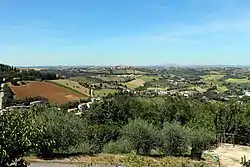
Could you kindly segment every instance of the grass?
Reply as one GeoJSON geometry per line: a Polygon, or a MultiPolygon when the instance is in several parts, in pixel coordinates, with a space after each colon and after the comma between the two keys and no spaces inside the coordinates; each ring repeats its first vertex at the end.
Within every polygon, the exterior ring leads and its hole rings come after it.
{"type": "Polygon", "coordinates": [[[229,90],[228,89],[226,86],[218,86],[217,89],[220,93],[223,93],[229,90]]]}
{"type": "Polygon", "coordinates": [[[208,82],[206,83],[218,84],[216,85],[223,83],[218,80],[222,78],[226,75],[220,74],[216,75],[218,74],[209,74],[211,75],[207,75],[203,77],[203,81],[208,82]]]}
{"type": "Polygon", "coordinates": [[[78,82],[83,82],[89,84],[101,83],[100,82],[100,80],[96,78],[86,77],[73,77],[71,78],[70,79],[70,80],[78,82]]]}
{"type": "Polygon", "coordinates": [[[208,73],[216,75],[220,75],[221,73],[217,71],[211,71],[208,73]]]}
{"type": "Polygon", "coordinates": [[[146,75],[139,78],[146,82],[150,82],[158,79],[160,78],[153,76],[146,76],[146,75]]]}
{"type": "Polygon", "coordinates": [[[77,82],[69,80],[55,80],[51,81],[48,81],[56,85],[70,90],[76,93],[80,94],[84,96],[88,96],[89,94],[88,95],[89,90],[86,88],[78,84],[77,82]]]}
{"type": "Polygon", "coordinates": [[[95,90],[94,92],[94,96],[97,97],[102,97],[106,96],[110,93],[111,94],[113,94],[117,92],[117,90],[113,89],[101,89],[99,90],[95,90]]]}
{"type": "Polygon", "coordinates": [[[69,163],[75,165],[79,165],[79,167],[90,166],[94,165],[107,166],[111,165],[112,166],[120,166],[125,163],[128,166],[136,166],[138,162],[142,163],[142,161],[150,166],[155,167],[165,166],[172,167],[183,166],[185,163],[185,167],[189,167],[202,166],[201,163],[205,166],[206,162],[200,162],[192,161],[192,160],[188,158],[174,157],[162,157],[158,158],[156,157],[142,156],[144,157],[128,154],[130,155],[124,155],[102,154],[97,154],[99,155],[89,156],[88,155],[82,156],[74,156],[66,158],[59,158],[50,160],[46,160],[40,159],[34,156],[30,156],[24,157],[25,160],[31,162],[36,163],[34,162],[45,163],[62,163],[60,164],[66,163],[64,164],[69,163]],[[128,158],[130,158],[130,160],[128,163],[128,158]]]}
{"type": "Polygon", "coordinates": [[[97,78],[107,82],[116,81],[121,82],[125,82],[128,77],[116,76],[111,75],[107,76],[103,76],[97,77],[97,78]]]}
{"type": "Polygon", "coordinates": [[[250,79],[249,81],[248,78],[238,79],[230,78],[225,81],[227,82],[237,84],[241,84],[250,83],[250,79]]]}
{"type": "Polygon", "coordinates": [[[139,78],[136,79],[129,82],[124,83],[124,85],[125,85],[130,89],[134,89],[144,85],[145,81],[139,78]]]}
{"type": "Polygon", "coordinates": [[[154,85],[156,85],[162,87],[168,87],[170,84],[168,80],[166,79],[160,79],[150,82],[154,85]]]}
{"type": "Polygon", "coordinates": [[[207,89],[199,87],[200,86],[193,86],[195,87],[190,87],[187,89],[192,89],[190,90],[195,89],[199,92],[203,93],[207,91],[207,89]]]}
{"type": "Polygon", "coordinates": [[[168,89],[168,87],[163,88],[157,87],[150,87],[146,89],[149,90],[157,90],[161,91],[162,90],[163,91],[168,89]]]}
{"type": "Polygon", "coordinates": [[[207,81],[217,81],[225,76],[221,74],[216,75],[218,74],[214,75],[216,74],[211,74],[213,75],[208,75],[204,76],[204,80],[207,81]]]}
{"type": "Polygon", "coordinates": [[[156,80],[160,78],[153,76],[148,76],[144,75],[146,76],[142,76],[135,79],[129,82],[124,83],[124,86],[125,84],[128,88],[133,89],[137,88],[141,86],[142,86],[147,82],[155,81],[156,80]]]}

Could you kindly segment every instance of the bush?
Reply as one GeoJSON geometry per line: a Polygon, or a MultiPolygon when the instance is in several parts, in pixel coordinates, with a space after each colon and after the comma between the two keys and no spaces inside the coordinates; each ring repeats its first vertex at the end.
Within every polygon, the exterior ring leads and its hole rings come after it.
{"type": "Polygon", "coordinates": [[[177,156],[186,154],[188,151],[189,141],[188,137],[187,132],[183,127],[178,124],[174,123],[173,124],[167,123],[165,123],[163,129],[161,130],[162,140],[162,150],[166,155],[177,156]]]}
{"type": "Polygon", "coordinates": [[[103,149],[104,154],[105,153],[114,154],[121,154],[130,153],[133,149],[134,151],[134,149],[130,142],[124,139],[120,139],[114,142],[112,141],[105,145],[103,149]]]}
{"type": "Polygon", "coordinates": [[[40,145],[40,150],[38,153],[42,156],[51,156],[51,154],[55,151],[58,153],[64,152],[62,153],[68,152],[69,148],[78,147],[84,139],[84,128],[85,126],[80,118],[72,114],[65,112],[59,111],[55,108],[48,108],[44,111],[39,113],[37,117],[37,122],[41,123],[45,126],[47,130],[43,140],[50,139],[54,140],[54,143],[50,145],[40,145]]]}
{"type": "MultiPolygon", "coordinates": [[[[35,123],[35,116],[31,110],[16,110],[12,111],[4,112],[3,115],[0,115],[0,134],[1,132],[0,139],[0,166],[7,167],[14,163],[17,166],[26,166],[25,161],[21,158],[28,152],[37,148],[37,142],[44,136],[45,128],[41,125],[35,123]]],[[[50,143],[45,143],[48,144],[50,143]]]]}
{"type": "Polygon", "coordinates": [[[123,127],[121,133],[122,133],[122,137],[123,139],[128,141],[138,154],[149,154],[152,149],[156,148],[159,144],[160,142],[158,129],[156,128],[151,124],[143,120],[137,119],[139,120],[134,120],[129,122],[128,124],[123,127]]]}
{"type": "Polygon", "coordinates": [[[214,143],[216,140],[215,134],[204,130],[202,129],[198,129],[196,130],[192,130],[189,132],[190,136],[190,140],[192,149],[204,151],[211,148],[211,147],[214,143]]]}

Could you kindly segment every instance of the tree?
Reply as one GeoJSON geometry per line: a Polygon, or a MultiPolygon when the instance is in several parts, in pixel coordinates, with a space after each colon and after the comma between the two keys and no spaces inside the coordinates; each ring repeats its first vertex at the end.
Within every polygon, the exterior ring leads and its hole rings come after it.
{"type": "Polygon", "coordinates": [[[122,136],[121,138],[126,141],[128,141],[138,154],[141,154],[148,155],[152,149],[156,148],[159,144],[160,143],[159,132],[156,127],[155,127],[151,124],[143,120],[138,119],[136,120],[130,121],[129,123],[122,128],[121,132],[122,136]]]}
{"type": "Polygon", "coordinates": [[[184,128],[180,125],[175,123],[171,124],[169,123],[165,123],[163,128],[161,131],[161,133],[162,137],[161,137],[163,145],[162,144],[162,149],[165,154],[168,155],[174,156],[178,155],[184,155],[188,150],[189,142],[187,132],[185,128],[184,128]]]}
{"type": "Polygon", "coordinates": [[[202,152],[210,148],[215,143],[216,139],[215,134],[211,132],[207,131],[203,129],[191,129],[193,130],[189,130],[191,149],[191,157],[192,159],[201,160],[202,152]]]}
{"type": "Polygon", "coordinates": [[[7,167],[14,163],[17,166],[22,166],[22,167],[27,165],[25,161],[22,158],[25,154],[31,150],[35,150],[37,147],[37,142],[41,140],[46,130],[43,125],[35,123],[35,117],[34,113],[30,110],[17,110],[13,111],[4,112],[0,117],[0,134],[1,132],[0,139],[0,166],[7,167]]]}
{"type": "Polygon", "coordinates": [[[55,151],[59,153],[62,152],[68,152],[69,148],[75,147],[76,149],[84,140],[85,128],[84,123],[81,119],[73,114],[65,112],[59,111],[57,108],[53,107],[51,108],[43,108],[43,111],[39,111],[41,112],[37,114],[36,120],[39,124],[43,124],[46,128],[47,130],[45,134],[44,135],[44,140],[49,140],[49,139],[54,141],[54,143],[48,145],[45,143],[44,145],[40,145],[39,148],[38,154],[39,154],[44,157],[51,156],[51,154],[55,151]]]}

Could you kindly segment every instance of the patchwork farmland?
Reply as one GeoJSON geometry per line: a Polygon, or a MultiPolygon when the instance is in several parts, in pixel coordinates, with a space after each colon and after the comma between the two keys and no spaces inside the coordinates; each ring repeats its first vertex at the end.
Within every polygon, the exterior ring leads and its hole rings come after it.
{"type": "Polygon", "coordinates": [[[59,79],[61,80],[55,80],[49,81],[52,83],[56,85],[57,86],[64,87],[62,88],[71,89],[69,90],[76,92],[74,93],[78,93],[81,94],[85,96],[89,96],[89,89],[84,87],[77,82],[75,81],[63,79],[59,79]]]}
{"type": "Polygon", "coordinates": [[[11,88],[14,93],[15,93],[17,99],[18,98],[23,99],[27,97],[33,97],[40,96],[48,99],[50,102],[58,104],[62,104],[71,101],[75,101],[80,99],[84,97],[82,94],[77,93],[65,88],[57,86],[55,84],[47,82],[30,82],[29,84],[20,86],[15,86],[11,85],[11,88]]]}

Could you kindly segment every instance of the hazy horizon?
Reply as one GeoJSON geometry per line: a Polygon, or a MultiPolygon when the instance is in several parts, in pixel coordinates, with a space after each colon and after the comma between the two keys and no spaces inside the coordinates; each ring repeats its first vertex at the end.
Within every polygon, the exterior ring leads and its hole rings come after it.
{"type": "Polygon", "coordinates": [[[47,0],[40,1],[24,0],[20,1],[14,0],[2,0],[0,7],[0,61],[5,64],[10,64],[16,66],[75,66],[84,65],[107,66],[121,64],[121,65],[140,66],[161,65],[167,63],[181,65],[246,65],[250,64],[249,48],[250,40],[250,1],[246,0],[205,0],[201,1],[193,0],[178,0],[174,1],[160,0],[130,0],[124,1],[104,0],[67,0],[63,1],[55,0],[51,1],[47,0]]]}

